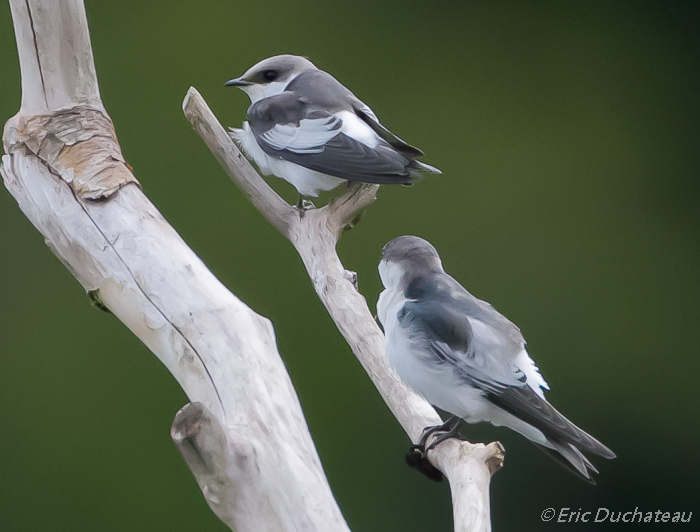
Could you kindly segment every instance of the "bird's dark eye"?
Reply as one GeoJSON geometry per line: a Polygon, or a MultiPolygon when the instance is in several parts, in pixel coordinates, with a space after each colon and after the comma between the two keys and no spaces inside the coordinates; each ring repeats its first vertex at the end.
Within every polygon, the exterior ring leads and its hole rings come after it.
{"type": "Polygon", "coordinates": [[[265,81],[270,82],[274,81],[278,76],[278,72],[275,70],[269,69],[271,70],[267,70],[263,71],[262,76],[265,81]]]}

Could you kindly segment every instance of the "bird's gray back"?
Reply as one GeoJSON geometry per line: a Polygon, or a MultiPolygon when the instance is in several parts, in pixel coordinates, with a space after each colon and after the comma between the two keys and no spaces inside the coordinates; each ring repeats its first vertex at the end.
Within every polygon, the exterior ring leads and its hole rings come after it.
{"type": "Polygon", "coordinates": [[[321,70],[310,70],[299,75],[287,85],[286,91],[293,92],[300,96],[306,98],[309,103],[327,110],[334,113],[345,110],[352,111],[359,105],[363,105],[352,92],[335,79],[335,78],[326,72],[321,70]]]}
{"type": "Polygon", "coordinates": [[[444,272],[434,272],[416,278],[405,288],[406,302],[399,316],[399,323],[442,363],[453,365],[458,374],[468,383],[486,389],[495,386],[520,386],[524,384],[524,376],[514,364],[514,358],[522,351],[525,342],[518,328],[489,304],[473,296],[454,279],[444,272]]]}
{"type": "Polygon", "coordinates": [[[405,292],[407,299],[416,300],[422,304],[427,304],[444,309],[459,319],[468,318],[478,320],[492,329],[504,342],[512,347],[514,356],[523,346],[525,341],[518,327],[499,312],[488,302],[478,299],[466,290],[461,284],[445,272],[431,272],[430,274],[416,278],[406,287],[405,292]]]}

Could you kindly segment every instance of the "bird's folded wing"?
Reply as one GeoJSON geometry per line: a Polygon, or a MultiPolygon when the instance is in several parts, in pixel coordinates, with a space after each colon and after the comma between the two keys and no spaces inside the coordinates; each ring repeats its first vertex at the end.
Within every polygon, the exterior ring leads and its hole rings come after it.
{"type": "Polygon", "coordinates": [[[248,120],[260,148],[271,157],[282,159],[325,174],[354,181],[382,184],[386,183],[407,184],[420,175],[413,160],[394,150],[388,142],[379,138],[376,146],[371,147],[341,132],[343,123],[340,117],[315,104],[308,98],[295,93],[286,91],[281,94],[260,100],[248,109],[248,120]]]}
{"type": "Polygon", "coordinates": [[[438,363],[449,364],[457,376],[467,384],[483,390],[498,391],[510,386],[524,386],[526,379],[525,374],[507,358],[496,356],[479,348],[480,341],[471,324],[468,316],[459,306],[447,304],[439,299],[425,299],[421,301],[407,301],[398,315],[400,326],[407,330],[410,339],[420,344],[423,350],[432,354],[438,363]]]}
{"type": "Polygon", "coordinates": [[[372,148],[340,132],[341,120],[332,115],[321,118],[303,119],[297,123],[278,124],[257,136],[258,144],[268,155],[286,160],[322,173],[354,181],[373,183],[409,183],[413,180],[406,167],[409,161],[386,145],[380,144],[372,148]]]}

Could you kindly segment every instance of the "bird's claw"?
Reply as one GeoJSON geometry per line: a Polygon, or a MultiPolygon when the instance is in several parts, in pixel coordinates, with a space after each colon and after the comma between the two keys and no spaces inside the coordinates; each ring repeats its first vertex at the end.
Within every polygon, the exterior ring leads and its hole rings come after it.
{"type": "Polygon", "coordinates": [[[432,480],[437,481],[441,481],[443,477],[442,473],[428,460],[427,453],[444,441],[457,435],[459,424],[459,418],[452,416],[442,424],[425,428],[418,443],[412,444],[405,457],[408,466],[416,469],[432,480]],[[437,437],[426,447],[429,438],[437,433],[437,437]]]}
{"type": "Polygon", "coordinates": [[[444,441],[457,435],[459,424],[459,418],[452,416],[441,425],[431,426],[425,428],[418,443],[413,446],[425,455],[431,450],[444,441]],[[426,448],[426,445],[431,436],[437,435],[433,441],[426,448]]]}
{"type": "Polygon", "coordinates": [[[438,445],[444,441],[451,438],[455,437],[457,434],[457,428],[456,426],[448,431],[440,434],[433,440],[429,446],[424,449],[426,454],[433,449],[438,445]]]}

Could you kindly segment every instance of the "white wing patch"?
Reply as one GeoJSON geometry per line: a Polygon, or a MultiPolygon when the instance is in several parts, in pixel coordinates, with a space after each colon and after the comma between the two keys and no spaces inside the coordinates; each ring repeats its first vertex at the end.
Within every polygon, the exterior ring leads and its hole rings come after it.
{"type": "Polygon", "coordinates": [[[248,122],[243,122],[243,129],[230,128],[229,132],[234,141],[239,145],[245,154],[257,164],[263,174],[268,175],[272,174],[283,179],[293,185],[302,196],[317,197],[319,192],[331,190],[341,184],[345,180],[314,171],[284,160],[271,157],[260,148],[248,122]]]}
{"type": "Polygon", "coordinates": [[[349,137],[373,149],[379,144],[379,138],[373,130],[353,112],[347,111],[340,111],[337,115],[340,120],[342,120],[342,132],[349,137]]]}
{"type": "Polygon", "coordinates": [[[260,136],[260,140],[276,150],[288,150],[296,153],[305,154],[319,153],[323,152],[325,144],[341,132],[341,122],[337,117],[332,116],[319,119],[302,119],[299,124],[278,124],[260,136]]]}
{"type": "Polygon", "coordinates": [[[530,357],[525,349],[522,349],[515,357],[514,362],[515,366],[525,374],[526,378],[526,383],[540,398],[544,399],[544,394],[543,389],[549,390],[550,388],[540,373],[538,367],[530,357]]]}

